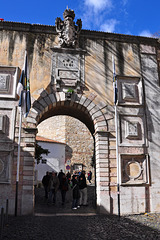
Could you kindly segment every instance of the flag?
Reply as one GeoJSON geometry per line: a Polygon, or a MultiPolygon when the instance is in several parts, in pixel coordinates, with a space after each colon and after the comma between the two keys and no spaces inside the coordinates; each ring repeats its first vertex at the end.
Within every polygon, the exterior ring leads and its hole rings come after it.
{"type": "Polygon", "coordinates": [[[115,64],[114,57],[112,56],[113,70],[113,84],[114,98],[114,103],[116,106],[117,103],[117,99],[118,101],[117,96],[118,91],[117,86],[117,77],[115,71],[115,64]]]}
{"type": "Polygon", "coordinates": [[[24,64],[21,75],[19,81],[18,85],[17,86],[17,95],[20,97],[18,106],[21,107],[24,117],[28,117],[27,116],[31,107],[31,103],[30,90],[29,71],[28,66],[27,53],[25,50],[25,57],[24,64]]]}
{"type": "Polygon", "coordinates": [[[117,87],[117,83],[116,76],[112,77],[114,78],[113,84],[114,96],[114,103],[116,106],[117,103],[117,99],[118,101],[117,96],[118,91],[117,87]]]}

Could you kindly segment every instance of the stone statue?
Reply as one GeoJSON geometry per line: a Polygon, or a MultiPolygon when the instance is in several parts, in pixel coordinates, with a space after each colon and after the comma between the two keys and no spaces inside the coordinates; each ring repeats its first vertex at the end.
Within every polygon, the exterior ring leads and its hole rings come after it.
{"type": "Polygon", "coordinates": [[[78,25],[75,25],[74,18],[75,18],[75,14],[73,10],[69,9],[66,9],[63,14],[64,21],[60,20],[62,19],[57,17],[56,20],[55,24],[56,26],[56,31],[57,31],[59,35],[58,34],[59,40],[59,45],[62,47],[71,47],[75,48],[78,47],[78,37],[82,27],[82,23],[81,19],[78,19],[76,23],[78,25]]]}

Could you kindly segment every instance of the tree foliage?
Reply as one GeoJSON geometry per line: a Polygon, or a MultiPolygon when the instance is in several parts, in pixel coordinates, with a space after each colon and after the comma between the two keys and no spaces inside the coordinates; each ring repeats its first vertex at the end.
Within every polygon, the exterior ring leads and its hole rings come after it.
{"type": "Polygon", "coordinates": [[[40,163],[40,159],[41,161],[43,159],[42,154],[48,155],[50,153],[48,149],[45,149],[41,147],[38,143],[36,143],[35,150],[35,158],[37,162],[38,165],[40,163]]]}

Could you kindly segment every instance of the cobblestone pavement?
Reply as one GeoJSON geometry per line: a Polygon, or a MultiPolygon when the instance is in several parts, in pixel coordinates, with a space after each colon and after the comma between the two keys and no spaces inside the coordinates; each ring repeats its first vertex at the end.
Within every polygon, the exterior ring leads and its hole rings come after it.
{"type": "MultiPolygon", "coordinates": [[[[63,213],[63,215],[66,214],[77,214],[77,211],[71,209],[72,201],[72,191],[73,190],[69,189],[66,194],[66,198],[65,205],[62,205],[61,196],[60,190],[59,192],[58,190],[56,204],[54,205],[50,204],[44,197],[44,192],[43,188],[38,188],[36,189],[35,190],[35,215],[38,216],[42,214],[43,212],[43,215],[48,214],[59,214],[63,213]]],[[[78,211],[79,214],[86,213],[96,213],[95,204],[95,187],[90,185],[89,185],[87,189],[88,189],[88,207],[81,207],[78,211]]]]}
{"type": "MultiPolygon", "coordinates": [[[[127,216],[119,218],[113,215],[97,215],[94,206],[94,202],[93,198],[89,197],[89,202],[90,206],[75,210],[71,210],[71,202],[69,202],[69,198],[64,208],[60,207],[60,203],[56,206],[47,206],[43,200],[43,196],[41,199],[42,190],[39,196],[37,192],[36,201],[35,216],[20,216],[16,217],[12,216],[9,216],[7,225],[5,224],[1,239],[6,240],[6,239],[11,240],[50,240],[54,239],[59,240],[85,240],[92,239],[119,240],[123,239],[130,240],[139,240],[143,239],[152,240],[160,239],[160,214],[146,214],[127,216]]],[[[88,192],[93,191],[93,188],[90,188],[88,192]]]]}

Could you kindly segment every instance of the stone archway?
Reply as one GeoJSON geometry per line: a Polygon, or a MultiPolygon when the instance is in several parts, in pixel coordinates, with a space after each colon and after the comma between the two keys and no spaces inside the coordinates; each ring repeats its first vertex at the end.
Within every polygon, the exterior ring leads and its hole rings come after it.
{"type": "MultiPolygon", "coordinates": [[[[99,106],[94,103],[91,94],[89,97],[85,97],[84,95],[73,93],[69,100],[65,98],[65,93],[61,92],[53,92],[49,94],[46,90],[43,90],[40,95],[39,99],[33,100],[32,109],[31,109],[27,119],[26,128],[30,133],[30,138],[34,139],[33,138],[33,133],[36,137],[36,127],[40,122],[49,117],[57,115],[68,115],[74,117],[78,119],[86,125],[95,139],[95,147],[96,169],[96,185],[97,205],[99,212],[105,212],[109,213],[110,211],[109,181],[109,139],[108,124],[108,120],[114,117],[108,112],[104,103],[99,104],[99,106]]],[[[28,202],[25,203],[25,196],[22,201],[22,205],[28,204],[28,202]]],[[[23,205],[21,209],[24,209],[23,205]]]]}

